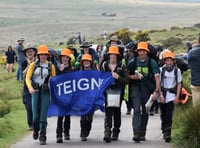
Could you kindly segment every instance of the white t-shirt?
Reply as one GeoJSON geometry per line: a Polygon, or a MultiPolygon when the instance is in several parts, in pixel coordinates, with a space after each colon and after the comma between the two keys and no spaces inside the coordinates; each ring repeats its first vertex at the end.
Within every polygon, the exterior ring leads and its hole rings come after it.
{"type": "MultiPolygon", "coordinates": [[[[178,83],[182,81],[182,75],[180,70],[178,67],[177,74],[177,82],[176,82],[175,74],[174,72],[175,68],[170,72],[169,73],[166,69],[165,71],[163,79],[164,84],[164,88],[170,88],[168,89],[173,88],[174,88],[176,84],[176,83],[178,83]]],[[[176,96],[176,94],[172,93],[171,93],[168,91],[167,90],[165,101],[165,103],[167,103],[171,101],[175,101],[174,100],[176,96]]],[[[161,66],[160,71],[160,79],[161,81],[162,68],[161,66]]],[[[162,82],[161,83],[162,85],[162,82]]]]}

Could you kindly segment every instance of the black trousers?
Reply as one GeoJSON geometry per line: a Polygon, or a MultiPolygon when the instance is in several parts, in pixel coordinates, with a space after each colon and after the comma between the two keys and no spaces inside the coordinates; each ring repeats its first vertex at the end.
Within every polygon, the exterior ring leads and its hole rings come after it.
{"type": "Polygon", "coordinates": [[[171,131],[172,123],[173,114],[174,110],[174,104],[172,100],[171,102],[167,103],[164,104],[160,103],[160,107],[161,115],[160,113],[161,121],[161,129],[163,132],[167,131],[171,131]]]}
{"type": "Polygon", "coordinates": [[[68,133],[70,129],[70,122],[71,124],[70,116],[59,116],[57,120],[57,127],[56,131],[57,135],[58,136],[62,137],[63,130],[65,132],[63,133],[68,133]],[[64,119],[64,123],[63,121],[64,119]]]}

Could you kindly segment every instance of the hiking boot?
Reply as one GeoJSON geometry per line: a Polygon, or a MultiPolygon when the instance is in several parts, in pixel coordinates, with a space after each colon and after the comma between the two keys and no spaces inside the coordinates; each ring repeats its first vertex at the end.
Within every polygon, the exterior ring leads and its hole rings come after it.
{"type": "Polygon", "coordinates": [[[120,130],[118,129],[113,129],[112,136],[111,140],[114,141],[118,141],[118,138],[120,130]]]}
{"type": "Polygon", "coordinates": [[[46,139],[46,134],[42,133],[41,135],[40,133],[39,142],[40,140],[40,145],[46,145],[46,141],[47,137],[46,139]]]}
{"type": "Polygon", "coordinates": [[[163,132],[163,138],[165,141],[165,142],[169,143],[171,140],[171,130],[169,129],[165,130],[163,132]]]}
{"type": "Polygon", "coordinates": [[[87,141],[87,137],[81,137],[81,141],[87,141]]]}
{"type": "Polygon", "coordinates": [[[65,135],[64,138],[66,140],[70,140],[70,136],[69,135],[65,135]]]}
{"type": "Polygon", "coordinates": [[[137,133],[136,136],[135,134],[132,140],[136,142],[137,143],[141,142],[140,141],[140,137],[137,133]]]}
{"type": "Polygon", "coordinates": [[[106,128],[104,134],[104,138],[103,139],[106,143],[110,143],[111,141],[111,129],[110,128],[106,128]]]}
{"type": "Polygon", "coordinates": [[[40,145],[46,145],[46,141],[40,140],[40,145]]]}
{"type": "Polygon", "coordinates": [[[111,140],[114,141],[118,141],[118,136],[112,136],[111,140]]]}
{"type": "Polygon", "coordinates": [[[69,132],[66,132],[64,135],[64,139],[66,140],[70,140],[70,137],[69,132]]]}
{"type": "Polygon", "coordinates": [[[154,116],[154,111],[150,111],[150,116],[154,116]]]}
{"type": "Polygon", "coordinates": [[[140,135],[140,141],[146,141],[145,134],[146,136],[146,132],[141,132],[140,135]]]}
{"type": "Polygon", "coordinates": [[[111,141],[111,137],[107,137],[105,135],[103,139],[106,143],[110,143],[111,141]]]}
{"type": "Polygon", "coordinates": [[[166,143],[169,143],[171,140],[171,136],[169,135],[164,135],[163,139],[164,139],[166,143]]]}
{"type": "Polygon", "coordinates": [[[38,139],[39,135],[37,130],[34,130],[33,133],[33,139],[36,140],[38,139]]]}
{"type": "Polygon", "coordinates": [[[127,110],[126,115],[131,115],[131,111],[129,110],[127,110]]]}
{"type": "Polygon", "coordinates": [[[140,141],[146,141],[146,138],[143,136],[141,136],[140,139],[140,141]]]}
{"type": "Polygon", "coordinates": [[[55,142],[59,143],[63,143],[63,141],[62,137],[57,137],[57,141],[55,142]]]}

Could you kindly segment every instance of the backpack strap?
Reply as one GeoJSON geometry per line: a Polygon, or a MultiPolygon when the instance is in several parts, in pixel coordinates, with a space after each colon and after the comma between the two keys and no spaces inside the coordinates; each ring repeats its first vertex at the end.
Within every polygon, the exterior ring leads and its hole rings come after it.
{"type": "Polygon", "coordinates": [[[164,76],[166,69],[165,65],[163,68],[162,66],[161,73],[161,87],[164,87],[164,76]]]}
{"type": "Polygon", "coordinates": [[[148,77],[149,78],[154,78],[154,75],[152,65],[152,61],[151,63],[152,58],[149,57],[148,60],[147,65],[149,70],[148,77]]]}
{"type": "Polygon", "coordinates": [[[48,72],[51,77],[52,74],[52,62],[50,61],[48,61],[48,72]]]}
{"type": "MultiPolygon", "coordinates": [[[[48,68],[47,66],[48,72],[48,76],[46,77],[50,77],[52,74],[52,62],[50,61],[48,61],[48,68]]],[[[43,66],[40,66],[39,61],[40,60],[36,60],[34,63],[34,67],[33,74],[34,72],[36,69],[36,68],[41,67],[43,66]]],[[[42,78],[42,73],[41,76],[42,78]]]]}
{"type": "Polygon", "coordinates": [[[172,93],[176,93],[177,92],[178,80],[178,75],[177,77],[178,73],[178,69],[176,65],[174,68],[174,73],[176,84],[174,87],[175,88],[164,88],[164,79],[165,75],[164,75],[166,71],[166,66],[164,66],[163,68],[162,66],[161,75],[161,90],[165,92],[168,91],[172,93]]]}

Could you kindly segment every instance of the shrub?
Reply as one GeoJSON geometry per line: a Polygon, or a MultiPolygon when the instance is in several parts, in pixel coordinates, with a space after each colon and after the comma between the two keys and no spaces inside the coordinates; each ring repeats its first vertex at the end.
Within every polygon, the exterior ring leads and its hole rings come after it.
{"type": "Polygon", "coordinates": [[[11,123],[9,121],[4,118],[0,118],[0,128],[1,126],[0,131],[0,138],[5,137],[5,135],[7,135],[11,132],[13,128],[11,127],[11,123]]]}
{"type": "Polygon", "coordinates": [[[115,32],[110,34],[110,37],[114,35],[115,35],[125,44],[130,43],[128,42],[132,41],[131,37],[133,34],[129,29],[125,28],[121,29],[119,29],[115,32]]]}
{"type": "Polygon", "coordinates": [[[0,101],[0,117],[2,117],[7,114],[9,113],[11,108],[9,103],[5,101],[0,101]]]}
{"type": "Polygon", "coordinates": [[[162,46],[165,48],[172,50],[176,49],[178,46],[183,46],[183,43],[181,39],[176,37],[171,37],[165,40],[161,41],[162,42],[162,46]]]}
{"type": "Polygon", "coordinates": [[[138,41],[149,41],[150,39],[149,35],[149,31],[138,31],[135,35],[135,40],[138,41]]]}
{"type": "Polygon", "coordinates": [[[200,28],[200,23],[196,24],[195,23],[194,27],[200,28]]]}
{"type": "Polygon", "coordinates": [[[172,26],[170,29],[171,31],[176,30],[180,30],[181,28],[177,26],[172,26]]]}
{"type": "Polygon", "coordinates": [[[179,108],[179,109],[180,110],[176,111],[176,115],[174,119],[173,128],[173,145],[177,148],[199,148],[200,146],[200,125],[199,127],[200,119],[200,105],[196,105],[198,106],[187,108],[186,110],[184,109],[179,108]]]}

